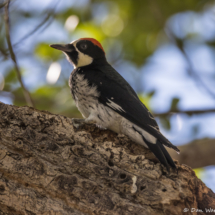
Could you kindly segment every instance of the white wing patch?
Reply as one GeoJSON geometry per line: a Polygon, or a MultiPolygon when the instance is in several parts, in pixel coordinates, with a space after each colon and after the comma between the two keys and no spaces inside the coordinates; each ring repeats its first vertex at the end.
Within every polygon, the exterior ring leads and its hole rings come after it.
{"type": "Polygon", "coordinates": [[[151,125],[149,125],[149,126],[159,132],[160,132],[158,127],[157,126],[155,127],[151,125]]]}
{"type": "Polygon", "coordinates": [[[116,110],[123,111],[121,112],[125,112],[125,110],[120,106],[109,99],[108,98],[109,103],[107,103],[109,106],[116,110]]]}

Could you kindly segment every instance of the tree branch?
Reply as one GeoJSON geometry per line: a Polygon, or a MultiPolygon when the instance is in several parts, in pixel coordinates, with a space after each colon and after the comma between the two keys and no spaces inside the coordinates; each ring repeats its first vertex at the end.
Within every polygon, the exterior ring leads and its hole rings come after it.
{"type": "Polygon", "coordinates": [[[7,59],[8,55],[7,51],[3,48],[1,47],[0,46],[0,51],[2,54],[3,57],[4,55],[4,59],[7,59]]]}
{"type": "Polygon", "coordinates": [[[215,153],[214,155],[215,149],[215,139],[203,139],[199,140],[196,140],[190,143],[185,145],[179,146],[178,147],[180,151],[180,154],[177,154],[172,151],[173,150],[168,150],[171,156],[179,161],[180,163],[185,164],[192,167],[193,168],[198,168],[205,167],[211,165],[215,165],[215,153]]]}
{"type": "Polygon", "coordinates": [[[202,80],[193,68],[192,62],[191,61],[184,48],[184,45],[183,40],[176,38],[172,32],[171,29],[168,28],[166,29],[167,35],[170,39],[176,46],[183,56],[186,61],[188,66],[188,70],[189,72],[193,77],[199,85],[201,85],[204,89],[211,97],[215,99],[215,92],[211,91],[210,89],[202,80]]]}
{"type": "Polygon", "coordinates": [[[210,89],[203,81],[199,76],[194,70],[191,62],[188,55],[187,54],[184,49],[184,47],[183,45],[180,49],[179,45],[178,47],[186,60],[189,67],[189,70],[192,76],[193,76],[197,83],[199,83],[211,97],[215,99],[215,93],[212,91],[210,89]]]}
{"type": "Polygon", "coordinates": [[[20,70],[17,63],[16,56],[13,50],[13,48],[11,42],[10,36],[9,23],[9,8],[10,0],[8,0],[5,6],[5,19],[6,37],[8,46],[11,58],[14,63],[15,68],[17,75],[19,81],[23,90],[24,96],[26,101],[28,105],[33,107],[34,105],[33,101],[29,92],[26,88],[22,80],[22,78],[20,70]]]}
{"type": "MultiPolygon", "coordinates": [[[[55,15],[54,12],[55,14],[55,9],[57,5],[60,1],[58,1],[54,4],[53,8],[44,12],[46,15],[44,19],[31,31],[24,36],[17,42],[12,46],[16,46],[18,45],[24,40],[31,36],[31,35],[35,33],[42,27],[46,24],[46,26],[53,21],[55,15]],[[47,24],[47,22],[51,17],[51,19],[47,24]]],[[[50,3],[53,4],[53,2],[50,3]]]]}
{"type": "Polygon", "coordinates": [[[160,113],[153,113],[154,118],[155,117],[159,117],[168,116],[174,114],[184,114],[191,115],[200,114],[211,113],[215,113],[215,109],[208,109],[204,110],[193,110],[185,111],[177,110],[171,111],[160,113]]]}
{"type": "Polygon", "coordinates": [[[5,1],[4,4],[3,2],[0,6],[0,9],[4,7],[5,7],[6,3],[5,1]]]}
{"type": "Polygon", "coordinates": [[[204,212],[198,214],[204,214],[205,208],[215,208],[215,194],[198,179],[192,169],[187,166],[177,164],[179,174],[172,172],[169,175],[149,150],[132,142],[123,135],[118,135],[108,130],[101,130],[94,126],[86,125],[78,131],[74,129],[70,119],[63,116],[57,115],[27,107],[17,107],[0,103],[0,213],[5,214],[46,214],[47,212],[52,214],[77,215],[90,214],[94,215],[107,214],[120,215],[124,214],[131,215],[160,215],[169,214],[174,215],[183,214],[183,209],[188,207],[189,211],[185,214],[192,215],[196,213],[190,212],[191,208],[200,209],[204,212]]]}

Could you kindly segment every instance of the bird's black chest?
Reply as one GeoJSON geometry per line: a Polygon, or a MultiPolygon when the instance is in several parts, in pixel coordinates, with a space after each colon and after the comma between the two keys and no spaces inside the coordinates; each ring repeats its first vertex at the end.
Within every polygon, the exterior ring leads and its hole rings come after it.
{"type": "Polygon", "coordinates": [[[75,101],[81,101],[83,99],[85,100],[86,95],[89,90],[90,87],[88,83],[88,80],[85,78],[84,71],[79,68],[77,69],[76,69],[71,73],[69,81],[69,84],[72,96],[75,101]]]}
{"type": "Polygon", "coordinates": [[[77,70],[73,70],[73,71],[70,76],[69,80],[69,84],[72,96],[75,101],[77,97],[76,95],[78,90],[79,85],[78,87],[79,84],[78,79],[78,72],[77,70]]]}

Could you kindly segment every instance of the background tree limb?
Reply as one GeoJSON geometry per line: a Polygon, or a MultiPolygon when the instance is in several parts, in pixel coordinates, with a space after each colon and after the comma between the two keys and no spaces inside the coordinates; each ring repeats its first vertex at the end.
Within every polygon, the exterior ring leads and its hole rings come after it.
{"type": "Polygon", "coordinates": [[[184,110],[186,111],[179,110],[169,111],[161,113],[153,113],[153,116],[156,117],[162,117],[169,116],[173,114],[184,114],[191,115],[200,114],[211,113],[215,113],[215,109],[207,109],[203,110],[186,110],[188,111],[184,110]]]}
{"type": "Polygon", "coordinates": [[[187,67],[187,69],[188,73],[192,76],[197,85],[197,86],[201,86],[205,91],[209,95],[214,99],[215,99],[215,92],[212,90],[211,90],[209,86],[205,83],[204,82],[197,72],[197,71],[194,70],[193,65],[188,54],[187,53],[185,49],[184,41],[183,40],[176,37],[172,31],[168,28],[167,27],[166,31],[169,38],[178,49],[186,61],[188,69],[187,67]]]}
{"type": "Polygon", "coordinates": [[[199,168],[211,165],[215,165],[215,139],[210,139],[204,138],[206,139],[196,140],[188,144],[184,145],[178,147],[180,151],[180,154],[175,153],[171,150],[168,150],[171,156],[176,159],[182,164],[185,164],[193,168],[199,168]]]}
{"type": "Polygon", "coordinates": [[[14,64],[18,79],[23,90],[24,96],[26,101],[28,105],[34,107],[34,105],[33,101],[29,92],[26,88],[23,82],[20,69],[17,62],[15,53],[14,53],[12,45],[10,36],[9,23],[9,8],[10,0],[8,0],[5,6],[5,20],[6,36],[8,47],[12,61],[14,62],[14,64]]]}
{"type": "MultiPolygon", "coordinates": [[[[178,170],[178,175],[175,173],[167,174],[166,170],[156,160],[150,151],[139,145],[133,143],[127,138],[107,130],[101,130],[93,126],[86,126],[80,130],[74,130],[70,119],[63,116],[57,115],[27,107],[19,107],[7,105],[0,103],[0,203],[0,212],[18,214],[43,214],[47,213],[56,214],[136,214],[152,215],[167,214],[175,215],[182,214],[183,208],[196,208],[200,209],[211,208],[215,209],[215,194],[198,179],[192,169],[187,166],[177,164],[178,170]]],[[[186,214],[198,214],[189,212],[186,214]]]]}
{"type": "Polygon", "coordinates": [[[56,8],[60,1],[56,1],[54,5],[53,6],[53,2],[51,2],[51,8],[46,10],[47,11],[44,11],[45,16],[39,24],[32,30],[25,35],[17,42],[13,45],[15,47],[34,34],[43,27],[44,30],[52,21],[53,21],[55,16],[55,12],[56,8]]]}

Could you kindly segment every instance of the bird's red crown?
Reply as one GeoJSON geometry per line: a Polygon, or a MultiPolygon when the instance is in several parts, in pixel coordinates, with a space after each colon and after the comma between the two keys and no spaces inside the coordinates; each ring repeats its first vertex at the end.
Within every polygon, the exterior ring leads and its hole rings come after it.
{"type": "Polygon", "coordinates": [[[95,45],[99,47],[99,48],[103,50],[104,54],[105,52],[101,44],[100,45],[100,41],[99,43],[96,39],[92,38],[82,38],[79,40],[86,40],[90,41],[95,45]]]}

